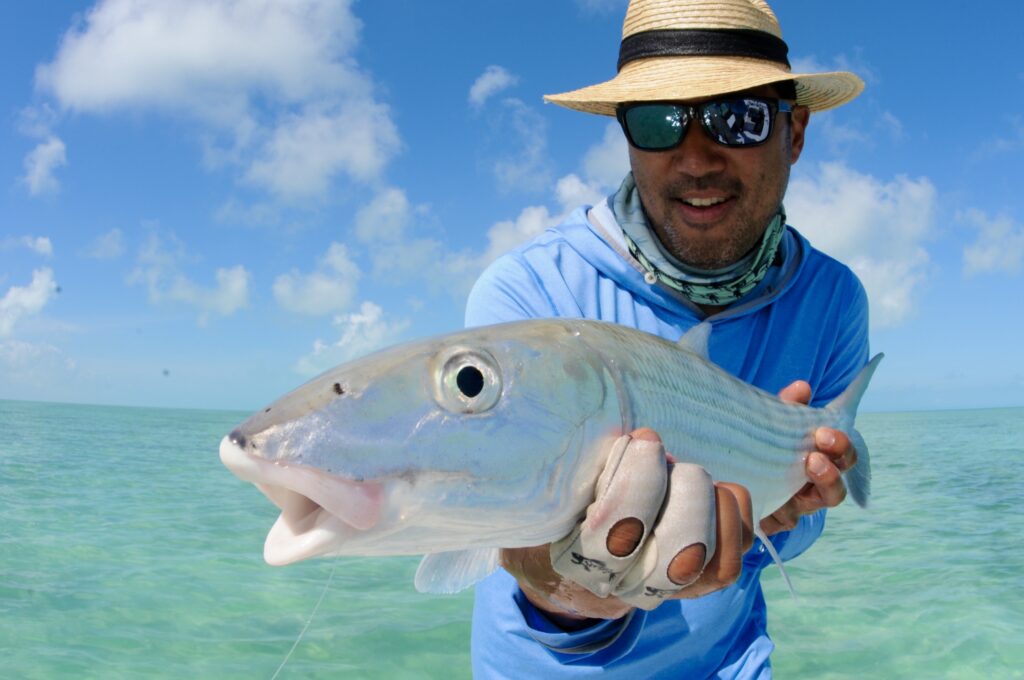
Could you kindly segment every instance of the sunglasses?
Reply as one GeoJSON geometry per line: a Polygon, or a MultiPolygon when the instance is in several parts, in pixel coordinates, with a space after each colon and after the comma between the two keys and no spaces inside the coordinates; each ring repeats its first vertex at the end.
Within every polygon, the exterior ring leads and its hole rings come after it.
{"type": "Polygon", "coordinates": [[[729,147],[747,147],[762,144],[771,136],[776,114],[793,112],[792,105],[785,101],[752,97],[707,102],[692,106],[663,102],[647,102],[624,104],[617,108],[617,117],[630,144],[638,149],[646,151],[662,151],[674,148],[681,144],[691,120],[698,117],[706,133],[718,144],[729,147]]]}

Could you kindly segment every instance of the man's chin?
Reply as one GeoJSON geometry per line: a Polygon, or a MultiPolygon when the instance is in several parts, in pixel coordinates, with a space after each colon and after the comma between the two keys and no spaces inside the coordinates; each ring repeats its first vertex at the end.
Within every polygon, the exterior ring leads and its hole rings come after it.
{"type": "Polygon", "coordinates": [[[736,230],[728,225],[684,225],[675,228],[671,234],[659,235],[662,244],[675,259],[692,268],[711,272],[726,268],[742,259],[758,241],[762,234],[758,234],[750,244],[750,239],[740,241],[736,230]]]}

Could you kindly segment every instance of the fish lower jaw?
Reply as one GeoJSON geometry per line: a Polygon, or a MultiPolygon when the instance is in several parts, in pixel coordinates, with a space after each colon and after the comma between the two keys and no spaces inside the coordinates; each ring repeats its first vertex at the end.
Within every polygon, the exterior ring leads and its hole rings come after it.
{"type": "Polygon", "coordinates": [[[264,546],[264,560],[272,566],[282,566],[336,551],[352,536],[359,531],[326,510],[314,501],[298,493],[280,488],[271,490],[261,489],[269,498],[273,496],[283,500],[281,513],[267,535],[264,546]]]}
{"type": "Polygon", "coordinates": [[[381,517],[384,495],[380,483],[351,481],[308,466],[270,461],[251,454],[227,436],[220,445],[220,456],[224,465],[239,478],[252,483],[272,502],[281,509],[281,514],[268,533],[264,548],[264,558],[270,565],[284,565],[337,551],[348,539],[377,525],[381,517]]]}

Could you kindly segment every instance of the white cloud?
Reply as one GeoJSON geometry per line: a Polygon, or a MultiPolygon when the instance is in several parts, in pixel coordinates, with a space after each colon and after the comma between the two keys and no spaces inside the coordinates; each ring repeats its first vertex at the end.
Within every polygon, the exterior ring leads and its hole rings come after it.
{"type": "Polygon", "coordinates": [[[151,301],[156,302],[163,298],[162,290],[166,289],[166,281],[178,273],[179,262],[183,261],[186,257],[184,245],[174,234],[168,234],[166,238],[170,241],[170,245],[165,244],[164,239],[155,233],[151,233],[145,244],[140,248],[137,258],[137,266],[128,279],[133,283],[144,283],[147,287],[151,301]]]}
{"type": "Polygon", "coordinates": [[[55,345],[47,342],[30,342],[12,338],[7,340],[0,340],[0,398],[39,400],[70,400],[69,395],[73,393],[78,382],[79,372],[76,361],[55,345]]]}
{"type": "Polygon", "coordinates": [[[476,80],[470,88],[468,99],[471,106],[477,109],[481,108],[490,97],[518,83],[518,77],[512,74],[503,67],[496,65],[489,65],[476,80]]]}
{"type": "Polygon", "coordinates": [[[414,211],[402,189],[390,187],[379,191],[371,201],[357,211],[355,222],[355,231],[359,240],[365,243],[372,243],[378,240],[388,242],[403,240],[406,236],[405,232],[413,217],[414,211]]]}
{"type": "Polygon", "coordinates": [[[101,260],[111,260],[119,258],[124,253],[125,249],[123,241],[123,233],[119,228],[114,228],[109,231],[96,237],[83,253],[85,257],[101,260]]]}
{"type": "Polygon", "coordinates": [[[387,163],[399,149],[400,144],[397,129],[391,121],[387,106],[364,101],[357,104],[329,110],[310,110],[282,121],[250,165],[245,175],[246,181],[265,188],[279,197],[289,200],[301,200],[326,194],[333,178],[341,172],[360,182],[369,183],[378,177],[387,163]]]}
{"type": "Polygon", "coordinates": [[[36,106],[28,106],[19,113],[16,127],[20,133],[33,138],[43,139],[52,135],[52,131],[58,119],[57,113],[47,103],[36,106]]]}
{"type": "Polygon", "coordinates": [[[484,268],[504,253],[537,236],[547,229],[560,223],[571,210],[583,204],[593,204],[605,197],[591,185],[586,184],[573,173],[560,179],[556,184],[555,197],[559,206],[554,210],[545,205],[534,205],[523,208],[515,219],[499,221],[489,228],[487,234],[487,245],[482,252],[476,253],[466,251],[452,257],[447,271],[461,274],[455,280],[459,284],[454,289],[461,293],[467,292],[484,268]]]}
{"type": "Polygon", "coordinates": [[[349,307],[355,294],[357,284],[361,274],[359,267],[351,259],[345,245],[336,242],[331,244],[324,256],[319,259],[318,270],[305,275],[295,270],[290,273],[278,276],[273,283],[273,292],[278,304],[288,311],[310,315],[322,315],[341,311],[349,307]]]}
{"type": "Polygon", "coordinates": [[[913,314],[916,305],[920,287],[926,280],[930,259],[926,250],[922,248],[915,248],[901,257],[875,258],[868,256],[855,256],[846,262],[856,273],[864,285],[869,298],[872,324],[878,327],[889,327],[897,325],[913,314]]]}
{"type": "Polygon", "coordinates": [[[576,174],[569,174],[555,182],[551,205],[532,205],[524,208],[515,218],[498,221],[487,230],[485,244],[482,248],[452,247],[441,238],[423,234],[428,230],[422,219],[431,217],[428,206],[411,204],[403,190],[393,187],[381,190],[357,212],[354,227],[357,240],[368,247],[375,277],[393,283],[421,282],[432,288],[442,288],[458,298],[464,296],[484,268],[500,255],[557,224],[572,210],[584,204],[596,204],[617,188],[629,166],[623,137],[614,124],[610,124],[600,141],[586,152],[582,164],[585,179],[576,174]]]}
{"type": "Polygon", "coordinates": [[[853,125],[841,122],[845,115],[834,111],[825,111],[813,114],[811,124],[815,138],[814,151],[820,158],[838,159],[848,156],[853,152],[861,151],[866,148],[874,148],[881,144],[901,143],[905,140],[906,133],[900,119],[890,112],[884,111],[873,117],[872,123],[867,127],[853,125]]]}
{"type": "Polygon", "coordinates": [[[609,123],[606,127],[601,141],[592,147],[585,153],[582,165],[584,174],[591,183],[595,183],[604,188],[612,188],[617,189],[626,174],[630,169],[628,153],[628,144],[618,123],[609,123]]]}
{"type": "Polygon", "coordinates": [[[46,257],[52,256],[53,252],[52,241],[47,237],[36,237],[27,235],[20,237],[10,237],[0,241],[0,250],[4,250],[23,247],[33,251],[37,254],[46,257]]]}
{"type": "Polygon", "coordinates": [[[164,294],[168,300],[186,303],[199,309],[201,313],[200,322],[204,322],[210,313],[227,316],[248,305],[248,288],[250,276],[243,266],[237,265],[229,268],[218,268],[215,272],[215,286],[211,287],[200,286],[182,275],[176,276],[164,294]]]}
{"type": "Polygon", "coordinates": [[[100,115],[129,111],[156,111],[188,117],[202,126],[204,165],[209,169],[237,165],[241,178],[287,201],[325,196],[333,179],[341,174],[361,183],[373,180],[398,149],[397,134],[388,109],[374,99],[374,84],[353,59],[362,23],[351,12],[351,0],[102,0],[65,34],[52,61],[37,68],[37,88],[53,96],[62,109],[100,115]]]}
{"type": "Polygon", "coordinates": [[[851,71],[869,84],[879,82],[874,70],[862,57],[862,55],[858,50],[853,58],[841,53],[824,62],[819,60],[815,55],[791,57],[791,72],[796,73],[815,73],[837,71],[851,71]]]}
{"type": "Polygon", "coordinates": [[[28,153],[24,160],[25,174],[22,181],[27,185],[30,195],[37,196],[43,194],[56,192],[59,188],[59,183],[55,176],[55,171],[67,164],[66,147],[62,140],[54,136],[49,136],[28,153]]]}
{"type": "Polygon", "coordinates": [[[827,149],[830,158],[834,158],[847,156],[851,151],[863,148],[874,143],[874,138],[856,127],[839,122],[835,113],[832,110],[814,114],[811,124],[814,128],[814,134],[821,140],[820,145],[827,149]]]}
{"type": "Polygon", "coordinates": [[[76,369],[76,364],[74,360],[64,354],[59,348],[47,343],[33,343],[17,340],[0,341],[0,368],[5,372],[5,379],[28,379],[38,384],[40,370],[49,371],[70,371],[76,369]]]}
{"type": "Polygon", "coordinates": [[[313,352],[297,361],[296,369],[300,374],[309,375],[320,373],[332,367],[392,344],[398,341],[410,324],[406,320],[387,320],[381,307],[371,302],[362,302],[359,312],[336,316],[333,322],[340,330],[340,336],[337,341],[329,343],[319,339],[314,342],[313,352]]]}
{"type": "Polygon", "coordinates": [[[63,107],[80,112],[103,113],[122,108],[163,108],[189,111],[205,118],[229,121],[249,109],[250,99],[258,95],[288,102],[302,101],[338,88],[349,89],[366,85],[345,59],[356,45],[360,24],[350,11],[350,0],[299,0],[285,3],[268,0],[102,0],[62,37],[55,60],[38,67],[36,77],[39,88],[52,93],[63,107]]]}
{"type": "MultiPolygon", "coordinates": [[[[457,297],[464,296],[484,267],[503,252],[536,235],[557,222],[559,215],[553,215],[546,206],[529,206],[514,220],[499,221],[487,231],[487,244],[481,252],[467,247],[453,248],[440,239],[422,234],[426,229],[417,222],[417,217],[429,214],[425,206],[412,206],[402,189],[390,188],[381,192],[357,213],[355,228],[357,239],[368,246],[373,263],[374,276],[390,283],[420,282],[432,288],[442,289],[457,297]]],[[[565,192],[578,192],[577,177],[571,176],[558,182],[565,192]]]]}
{"type": "Polygon", "coordinates": [[[253,227],[280,227],[284,222],[285,211],[282,205],[274,201],[258,202],[245,202],[232,197],[225,200],[215,212],[215,218],[218,222],[253,227]]]}
{"type": "Polygon", "coordinates": [[[878,125],[883,131],[887,131],[890,137],[895,141],[901,141],[904,137],[904,127],[902,121],[895,115],[888,111],[884,111],[879,118],[878,125]]]}
{"type": "Polygon", "coordinates": [[[474,278],[489,264],[506,252],[535,237],[547,229],[560,223],[573,210],[582,205],[593,205],[604,199],[606,195],[600,184],[583,182],[576,174],[570,174],[560,179],[556,184],[554,195],[558,206],[553,210],[544,204],[525,207],[514,220],[504,220],[493,225],[487,232],[488,244],[484,252],[465,264],[464,268],[474,278]]]}
{"type": "Polygon", "coordinates": [[[38,254],[49,257],[53,255],[53,249],[51,241],[48,237],[33,237],[27,236],[22,239],[23,245],[38,254]]]}
{"type": "Polygon", "coordinates": [[[857,172],[840,163],[823,163],[814,167],[813,172],[794,175],[785,199],[788,221],[808,237],[815,246],[851,266],[864,283],[871,303],[872,321],[879,326],[896,325],[913,313],[918,289],[926,278],[930,260],[924,245],[934,228],[937,196],[935,188],[927,178],[911,179],[901,175],[886,184],[874,177],[857,172]]]}
{"type": "Polygon", "coordinates": [[[813,55],[796,57],[790,56],[791,67],[792,73],[814,73],[830,71],[834,69],[825,66],[813,55]]]}
{"type": "Polygon", "coordinates": [[[1013,274],[1019,272],[1024,261],[1024,225],[1014,222],[1007,214],[992,218],[980,210],[971,209],[958,216],[960,220],[974,227],[979,232],[976,241],[965,248],[963,255],[963,270],[965,275],[969,276],[986,273],[1002,272],[1013,274]]]}
{"type": "Polygon", "coordinates": [[[356,238],[368,247],[373,265],[374,275],[389,282],[410,281],[422,281],[432,285],[447,287],[450,283],[452,256],[438,238],[417,234],[423,230],[417,226],[417,217],[430,215],[427,206],[413,206],[402,189],[392,187],[382,190],[366,205],[357,212],[355,223],[356,238]]]}
{"type": "Polygon", "coordinates": [[[972,161],[981,161],[994,156],[1009,153],[1017,153],[1024,148],[1024,119],[1019,115],[1003,116],[1002,124],[999,128],[1001,136],[991,138],[984,142],[972,155],[972,161]]]}
{"type": "Polygon", "coordinates": [[[32,279],[28,286],[12,286],[0,300],[0,337],[9,337],[13,332],[15,325],[23,318],[38,314],[57,293],[57,289],[52,270],[48,268],[41,268],[33,271],[32,279]]]}
{"type": "Polygon", "coordinates": [[[169,236],[170,246],[166,246],[163,241],[156,233],[152,233],[139,252],[136,268],[129,277],[129,283],[146,285],[150,302],[156,304],[167,301],[184,303],[199,310],[199,324],[206,324],[210,314],[227,316],[247,306],[250,274],[242,265],[227,268],[216,268],[214,286],[202,286],[195,283],[181,272],[180,267],[186,256],[184,246],[173,235],[169,236]]]}
{"type": "Polygon", "coordinates": [[[536,205],[525,207],[514,220],[503,220],[493,225],[487,232],[488,245],[484,252],[466,263],[466,270],[475,278],[485,267],[502,254],[561,222],[573,210],[582,205],[595,205],[617,189],[629,168],[628,151],[621,129],[616,123],[610,123],[606,128],[601,140],[586,151],[582,163],[585,180],[574,174],[565,175],[555,183],[554,197],[555,207],[536,205]]]}
{"type": "Polygon", "coordinates": [[[536,236],[557,223],[557,216],[552,215],[547,206],[528,206],[513,220],[505,220],[495,223],[487,232],[488,244],[482,255],[473,258],[465,264],[465,268],[478,275],[488,264],[504,253],[536,236]]]}
{"type": "Polygon", "coordinates": [[[495,122],[502,130],[503,138],[510,140],[517,147],[514,153],[499,160],[494,165],[494,170],[500,191],[538,191],[550,185],[551,177],[547,155],[547,125],[545,119],[534,109],[517,99],[512,98],[504,100],[501,114],[497,116],[495,122]]]}

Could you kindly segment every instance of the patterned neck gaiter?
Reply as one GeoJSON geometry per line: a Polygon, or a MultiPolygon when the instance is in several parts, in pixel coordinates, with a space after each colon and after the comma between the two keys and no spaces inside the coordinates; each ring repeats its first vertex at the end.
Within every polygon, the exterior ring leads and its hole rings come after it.
{"type": "Polygon", "coordinates": [[[769,224],[759,244],[746,256],[732,265],[718,270],[703,270],[690,267],[679,261],[666,251],[647,221],[631,171],[626,176],[612,200],[613,213],[623,232],[630,253],[648,273],[650,283],[659,282],[679,292],[694,303],[717,306],[730,304],[754,289],[764,278],[776,256],[785,228],[785,213],[782,207],[769,224]]]}

